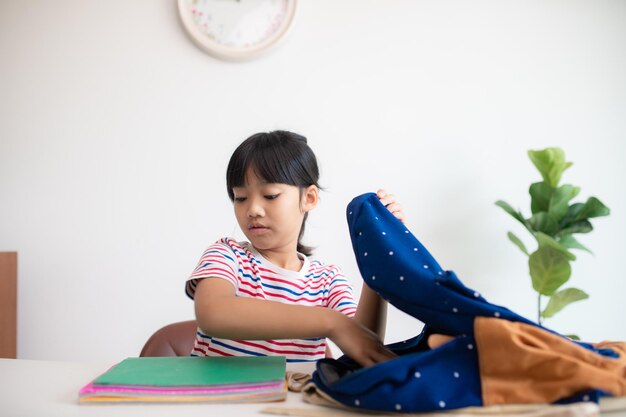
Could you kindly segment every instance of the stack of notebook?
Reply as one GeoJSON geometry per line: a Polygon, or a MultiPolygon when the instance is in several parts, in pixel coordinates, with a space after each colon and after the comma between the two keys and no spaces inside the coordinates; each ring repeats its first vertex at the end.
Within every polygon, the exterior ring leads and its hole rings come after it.
{"type": "Polygon", "coordinates": [[[258,357],[174,357],[130,358],[126,359],[81,389],[79,395],[79,403],[184,402],[229,402],[236,403],[247,402],[278,401],[286,399],[285,367],[286,361],[283,356],[262,356],[258,357]]]}

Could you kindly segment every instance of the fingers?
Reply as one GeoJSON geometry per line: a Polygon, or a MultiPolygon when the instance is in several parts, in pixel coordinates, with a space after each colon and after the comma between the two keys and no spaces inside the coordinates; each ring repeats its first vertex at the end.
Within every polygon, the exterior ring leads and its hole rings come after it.
{"type": "Polygon", "coordinates": [[[371,366],[381,362],[387,361],[395,358],[398,356],[384,346],[383,342],[379,339],[378,335],[365,326],[350,318],[341,315],[342,318],[331,334],[331,339],[345,354],[349,356],[363,367],[371,366]]]}
{"type": "Polygon", "coordinates": [[[364,348],[364,350],[357,357],[352,358],[364,367],[371,366],[379,363],[388,361],[394,359],[398,357],[395,353],[390,350],[386,348],[380,340],[376,340],[373,345],[364,348]]]}
{"type": "Polygon", "coordinates": [[[404,223],[405,217],[404,213],[401,206],[396,200],[395,195],[389,193],[383,189],[379,189],[376,194],[379,199],[383,205],[385,205],[388,210],[398,219],[404,223]]]}
{"type": "Polygon", "coordinates": [[[389,361],[398,357],[395,353],[383,347],[382,349],[378,349],[366,352],[361,356],[351,358],[358,362],[361,366],[365,367],[375,365],[378,363],[385,362],[389,361]]]}
{"type": "MultiPolygon", "coordinates": [[[[397,358],[399,356],[388,349],[381,342],[375,346],[373,346],[369,349],[366,348],[358,357],[353,357],[354,360],[364,367],[368,367],[397,358]]],[[[439,334],[434,334],[429,336],[427,343],[431,349],[435,349],[444,344],[452,341],[455,337],[439,334]]]]}
{"type": "Polygon", "coordinates": [[[359,345],[359,348],[351,352],[348,352],[348,355],[359,364],[364,367],[372,366],[379,363],[388,361],[397,358],[397,355],[385,347],[382,341],[373,333],[369,334],[366,330],[367,336],[359,345]]]}
{"type": "Polygon", "coordinates": [[[382,347],[382,348],[374,353],[372,356],[373,360],[377,363],[383,362],[394,359],[398,357],[398,355],[397,355],[383,346],[382,347]]]}
{"type": "Polygon", "coordinates": [[[397,358],[398,356],[392,352],[381,345],[381,347],[371,351],[365,352],[363,356],[356,357],[352,358],[362,366],[367,367],[372,366],[376,364],[384,362],[397,358]]]}
{"type": "Polygon", "coordinates": [[[433,334],[428,337],[427,343],[428,345],[431,349],[434,349],[452,340],[454,338],[453,337],[445,335],[439,334],[433,334]]]}
{"type": "Polygon", "coordinates": [[[387,191],[383,189],[379,189],[376,194],[379,199],[383,205],[387,206],[392,203],[395,203],[396,200],[394,195],[387,192],[387,191]]]}
{"type": "Polygon", "coordinates": [[[401,206],[399,203],[389,203],[391,204],[387,205],[387,209],[397,218],[402,221],[406,220],[405,219],[405,216],[401,206]]]}
{"type": "Polygon", "coordinates": [[[367,367],[375,365],[376,363],[374,360],[369,357],[365,357],[361,358],[352,358],[363,367],[367,367]]]}

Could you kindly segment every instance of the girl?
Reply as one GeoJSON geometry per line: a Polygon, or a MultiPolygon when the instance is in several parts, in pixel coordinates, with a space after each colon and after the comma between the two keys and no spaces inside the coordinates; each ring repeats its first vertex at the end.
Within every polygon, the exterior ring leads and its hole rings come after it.
{"type": "MultiPolygon", "coordinates": [[[[300,243],[309,211],[315,208],[319,200],[318,168],[315,156],[304,137],[287,131],[255,134],[243,142],[232,155],[227,168],[227,192],[234,205],[235,218],[249,242],[238,242],[229,237],[221,239],[206,250],[186,284],[187,295],[194,300],[198,330],[192,354],[198,356],[261,355],[285,355],[288,362],[315,361],[324,357],[327,352],[326,338],[332,340],[341,350],[365,367],[395,357],[382,345],[386,303],[365,285],[357,308],[347,281],[338,267],[310,259],[311,249],[300,243]]],[[[380,189],[378,196],[396,217],[403,221],[404,214],[393,196],[380,189]]]]}

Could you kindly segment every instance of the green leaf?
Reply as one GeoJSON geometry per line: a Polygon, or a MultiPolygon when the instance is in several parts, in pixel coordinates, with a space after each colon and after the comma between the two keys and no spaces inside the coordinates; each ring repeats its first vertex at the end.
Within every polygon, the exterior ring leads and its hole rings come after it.
{"type": "Polygon", "coordinates": [[[585,203],[576,203],[570,206],[566,215],[560,222],[560,227],[564,229],[559,233],[562,235],[574,233],[587,233],[593,230],[591,223],[587,221],[590,218],[605,216],[610,214],[610,209],[604,205],[601,201],[594,197],[590,197],[585,203]],[[580,231],[570,231],[566,233],[564,231],[576,224],[578,228],[584,229],[580,231]]]}
{"type": "Polygon", "coordinates": [[[603,204],[600,200],[595,197],[590,197],[584,204],[580,211],[574,218],[574,221],[585,220],[589,218],[599,217],[606,216],[610,214],[610,209],[603,204]]]}
{"type": "Polygon", "coordinates": [[[545,148],[547,149],[537,151],[529,150],[528,155],[532,162],[540,172],[545,182],[549,184],[551,187],[556,188],[564,171],[573,164],[565,161],[565,155],[563,150],[559,148],[545,148]]]}
{"type": "Polygon", "coordinates": [[[568,251],[568,248],[561,244],[557,241],[551,237],[543,233],[538,232],[535,236],[540,248],[543,247],[550,247],[564,254],[567,259],[571,261],[576,260],[576,256],[572,253],[568,251]]]}
{"type": "Polygon", "coordinates": [[[592,231],[593,227],[588,220],[583,220],[574,223],[558,232],[554,237],[558,239],[566,235],[570,235],[574,233],[588,233],[592,231]]]}
{"type": "Polygon", "coordinates": [[[517,220],[524,224],[525,221],[523,217],[519,212],[514,210],[509,204],[502,200],[498,200],[495,204],[503,209],[509,214],[517,220]]]}
{"type": "Polygon", "coordinates": [[[551,247],[540,247],[540,248],[529,256],[529,267],[533,288],[542,295],[552,295],[562,285],[568,280],[571,274],[571,267],[567,258],[563,253],[551,247]]]}
{"type": "Polygon", "coordinates": [[[507,235],[510,240],[528,256],[529,256],[529,253],[526,248],[522,241],[515,235],[512,232],[508,232],[507,235]]]}
{"type": "Polygon", "coordinates": [[[568,305],[574,302],[582,300],[589,298],[588,294],[581,290],[576,288],[567,288],[556,293],[550,297],[548,304],[542,313],[541,312],[542,317],[547,318],[552,317],[561,310],[568,305]]]}
{"type": "Polygon", "coordinates": [[[586,247],[580,243],[571,235],[566,235],[562,237],[557,241],[561,244],[561,245],[569,249],[580,249],[588,252],[592,254],[594,253],[586,247]]]}
{"type": "Polygon", "coordinates": [[[548,213],[554,217],[557,222],[560,222],[566,215],[569,209],[569,201],[575,197],[580,192],[580,188],[568,184],[564,184],[554,190],[550,199],[548,213]]]}
{"type": "Polygon", "coordinates": [[[519,211],[515,211],[509,204],[502,200],[498,200],[495,204],[500,207],[517,220],[525,226],[529,232],[533,233],[534,235],[534,231],[532,228],[526,220],[519,211]]]}
{"type": "Polygon", "coordinates": [[[553,191],[552,187],[544,181],[540,182],[532,183],[529,189],[529,193],[531,197],[531,212],[534,214],[540,212],[546,212],[548,211],[553,191]]]}
{"type": "Polygon", "coordinates": [[[568,335],[564,335],[567,337],[571,339],[576,341],[580,341],[581,340],[580,337],[574,334],[570,334],[568,335]]]}
{"type": "Polygon", "coordinates": [[[559,231],[559,226],[557,221],[549,213],[545,212],[540,212],[534,214],[528,221],[531,227],[536,231],[542,232],[551,236],[555,234],[559,231]]]}
{"type": "Polygon", "coordinates": [[[565,184],[564,187],[571,187],[571,194],[569,198],[569,200],[570,200],[576,197],[580,192],[580,187],[571,185],[569,184],[565,184]]]}
{"type": "Polygon", "coordinates": [[[569,201],[579,193],[580,188],[569,184],[565,184],[557,188],[553,188],[544,181],[531,184],[529,189],[529,193],[531,197],[531,210],[533,214],[541,212],[548,212],[558,223],[564,218],[568,212],[569,206],[569,201]]]}
{"type": "Polygon", "coordinates": [[[568,227],[574,220],[580,213],[583,210],[584,204],[580,203],[573,203],[568,209],[568,211],[566,215],[560,222],[560,227],[563,228],[568,227]]]}

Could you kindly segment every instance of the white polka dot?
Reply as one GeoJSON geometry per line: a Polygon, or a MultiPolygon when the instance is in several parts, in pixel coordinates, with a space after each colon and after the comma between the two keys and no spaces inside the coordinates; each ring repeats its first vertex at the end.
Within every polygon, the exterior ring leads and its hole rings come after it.
{"type": "Polygon", "coordinates": [[[367,256],[369,254],[366,252],[364,252],[363,256],[367,256]]]}
{"type": "Polygon", "coordinates": [[[376,276],[372,276],[372,278],[370,279],[375,280],[376,278],[376,276]]]}
{"type": "Polygon", "coordinates": [[[442,271],[438,271],[438,275],[443,275],[443,272],[442,271]]]}
{"type": "Polygon", "coordinates": [[[439,283],[437,280],[436,285],[440,286],[441,285],[440,282],[439,283]]]}
{"type": "Polygon", "coordinates": [[[590,399],[589,395],[585,395],[583,398],[584,401],[589,401],[590,399]]]}
{"type": "Polygon", "coordinates": [[[413,249],[416,253],[418,250],[418,248],[416,247],[413,249]]]}
{"type": "Polygon", "coordinates": [[[454,372],[453,374],[454,378],[459,378],[460,376],[461,375],[457,372],[454,372]]]}
{"type": "Polygon", "coordinates": [[[439,401],[439,407],[441,408],[445,408],[446,404],[444,401],[439,401]]]}
{"type": "Polygon", "coordinates": [[[496,311],[494,314],[495,317],[500,317],[500,313],[496,311]]]}
{"type": "Polygon", "coordinates": [[[386,231],[385,233],[383,230],[382,235],[386,235],[386,231]]]}
{"type": "Polygon", "coordinates": [[[359,232],[358,235],[361,236],[362,236],[362,232],[359,232]]]}
{"type": "Polygon", "coordinates": [[[410,232],[407,230],[405,230],[405,233],[407,234],[410,232]]]}
{"type": "Polygon", "coordinates": [[[375,217],[376,220],[378,220],[378,217],[375,217]]]}
{"type": "Polygon", "coordinates": [[[390,256],[394,255],[394,253],[395,252],[391,251],[389,253],[390,256]]]}
{"type": "Polygon", "coordinates": [[[352,211],[351,212],[350,210],[349,215],[352,215],[352,211]]]}
{"type": "Polygon", "coordinates": [[[480,295],[478,292],[474,292],[474,297],[478,298],[480,295]]]}
{"type": "Polygon", "coordinates": [[[400,404],[396,404],[395,407],[396,410],[399,411],[403,408],[401,406],[400,404]]]}
{"type": "Polygon", "coordinates": [[[414,374],[415,378],[419,378],[421,377],[421,373],[419,372],[415,372],[414,374]]]}
{"type": "Polygon", "coordinates": [[[424,265],[424,267],[423,265],[424,269],[428,269],[429,268],[428,265],[424,265]]]}
{"type": "Polygon", "coordinates": [[[360,402],[357,398],[354,402],[355,406],[360,406],[360,402]]]}
{"type": "Polygon", "coordinates": [[[400,276],[399,278],[401,282],[402,281],[404,280],[404,276],[400,276]]]}
{"type": "Polygon", "coordinates": [[[455,313],[459,312],[457,311],[459,310],[455,307],[451,310],[455,313]]]}
{"type": "Polygon", "coordinates": [[[472,345],[474,344],[468,344],[467,347],[469,350],[472,350],[474,346],[472,345]]]}

